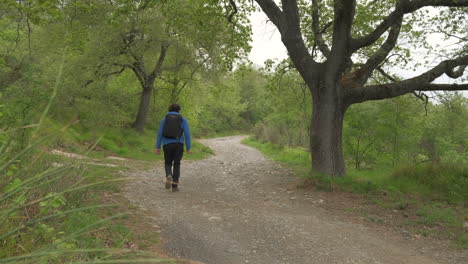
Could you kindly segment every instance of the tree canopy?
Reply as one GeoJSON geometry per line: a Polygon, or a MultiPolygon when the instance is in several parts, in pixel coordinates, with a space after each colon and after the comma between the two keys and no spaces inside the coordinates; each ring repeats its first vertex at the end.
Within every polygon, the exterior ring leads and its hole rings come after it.
{"type": "Polygon", "coordinates": [[[418,91],[452,90],[468,90],[468,83],[453,83],[441,84],[433,82],[439,77],[443,75],[456,79],[462,77],[468,61],[466,35],[466,22],[468,1],[464,0],[443,1],[439,0],[361,1],[351,0],[317,1],[282,0],[280,6],[274,0],[255,0],[279,31],[292,63],[308,86],[313,97],[313,108],[311,138],[312,164],[315,171],[331,175],[345,175],[345,169],[342,151],[342,126],[344,114],[350,105],[371,100],[378,100],[395,97],[418,91]],[[441,51],[444,56],[438,63],[422,73],[407,79],[394,78],[388,71],[397,66],[406,67],[408,55],[414,46],[421,45],[421,40],[427,33],[438,29],[446,36],[460,39],[459,49],[447,52],[441,51]],[[428,7],[436,7],[437,15],[429,15],[428,7]],[[382,82],[377,81],[379,73],[387,79],[382,82]]]}

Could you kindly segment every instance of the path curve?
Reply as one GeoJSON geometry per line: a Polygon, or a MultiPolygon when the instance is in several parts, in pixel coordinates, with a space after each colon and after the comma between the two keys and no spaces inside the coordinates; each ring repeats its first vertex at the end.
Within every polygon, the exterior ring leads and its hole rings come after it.
{"type": "Polygon", "coordinates": [[[132,181],[127,187],[126,195],[131,202],[144,208],[154,215],[158,224],[161,228],[164,248],[171,256],[196,260],[209,264],[235,264],[248,263],[261,264],[366,263],[401,263],[424,264],[443,263],[422,255],[397,239],[385,235],[361,224],[353,223],[333,214],[316,205],[306,194],[286,189],[292,178],[289,171],[266,159],[256,149],[240,144],[243,136],[200,140],[215,151],[215,155],[207,159],[198,161],[183,161],[180,192],[172,193],[164,189],[162,181],[163,166],[151,171],[136,173],[132,176],[141,180],[132,181]]]}

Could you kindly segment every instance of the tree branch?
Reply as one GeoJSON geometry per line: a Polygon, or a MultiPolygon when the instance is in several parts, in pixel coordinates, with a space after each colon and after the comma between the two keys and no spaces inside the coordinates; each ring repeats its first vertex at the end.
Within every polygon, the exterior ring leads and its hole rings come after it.
{"type": "Polygon", "coordinates": [[[392,51],[395,46],[397,42],[401,27],[402,23],[402,18],[400,18],[397,23],[393,24],[386,40],[382,45],[367,61],[357,72],[360,73],[355,75],[360,79],[355,80],[361,85],[364,85],[370,77],[376,68],[387,58],[388,54],[392,51]]]}
{"type": "Polygon", "coordinates": [[[449,77],[455,79],[461,77],[463,75],[465,68],[466,70],[467,65],[461,65],[463,66],[459,66],[459,67],[456,71],[454,68],[450,69],[449,69],[444,73],[449,77]]]}
{"type": "MultiPolygon", "coordinates": [[[[456,59],[443,61],[436,66],[430,70],[420,75],[410,79],[403,81],[410,83],[421,82],[426,84],[430,83],[443,74],[448,72],[453,74],[454,69],[459,66],[464,70],[468,62],[468,55],[466,55],[456,59]]],[[[458,72],[460,69],[456,71],[459,75],[458,77],[462,76],[463,70],[459,74],[458,72]]],[[[456,75],[451,75],[454,76],[456,75]]]]}
{"type": "Polygon", "coordinates": [[[370,45],[376,42],[391,26],[399,21],[405,14],[414,12],[423,7],[432,6],[460,7],[468,7],[468,0],[412,0],[414,1],[406,0],[400,0],[397,4],[394,11],[389,14],[376,28],[373,32],[363,37],[356,39],[352,39],[351,44],[351,48],[353,52],[359,49],[370,45]]]}
{"type": "Polygon", "coordinates": [[[447,72],[452,72],[455,67],[460,67],[456,72],[461,76],[464,72],[460,72],[460,68],[465,68],[468,63],[468,55],[456,59],[443,61],[433,68],[424,73],[412,78],[402,81],[378,85],[362,86],[346,90],[348,99],[350,103],[358,103],[370,100],[378,100],[395,97],[415,91],[433,91],[442,90],[447,91],[468,90],[468,84],[432,84],[433,81],[442,75],[447,72]]]}
{"type": "Polygon", "coordinates": [[[233,9],[232,13],[229,14],[227,20],[231,23],[233,23],[232,18],[233,20],[234,15],[238,13],[238,9],[236,4],[234,0],[229,0],[229,3],[233,9]]]}
{"type": "Polygon", "coordinates": [[[283,13],[273,0],[256,0],[256,1],[259,5],[263,11],[268,17],[273,24],[280,30],[283,18],[283,13]]]}
{"type": "MultiPolygon", "coordinates": [[[[94,79],[91,79],[85,82],[84,87],[86,87],[95,81],[103,77],[109,77],[113,75],[118,75],[122,73],[129,65],[125,65],[115,64],[113,65],[121,67],[121,69],[111,72],[102,74],[103,75],[98,76],[94,79]]],[[[98,68],[100,68],[99,66],[98,68]]]]}
{"type": "Polygon", "coordinates": [[[432,84],[422,85],[416,89],[414,90],[421,91],[459,91],[468,90],[468,83],[463,83],[465,84],[432,84]]]}
{"type": "Polygon", "coordinates": [[[370,100],[379,100],[396,97],[415,91],[457,91],[468,90],[468,84],[418,84],[411,86],[409,84],[398,83],[394,84],[390,84],[378,85],[367,86],[363,89],[360,97],[353,101],[353,103],[359,103],[370,100]]]}
{"type": "Polygon", "coordinates": [[[323,34],[326,30],[327,26],[323,29],[325,30],[320,31],[320,27],[319,6],[317,2],[317,0],[312,0],[312,27],[315,41],[318,47],[322,54],[326,57],[328,57],[330,50],[328,46],[326,44],[323,38],[323,34]]]}
{"type": "Polygon", "coordinates": [[[392,76],[384,71],[381,67],[377,67],[377,70],[386,78],[393,82],[397,82],[397,80],[392,76]]]}
{"type": "MultiPolygon", "coordinates": [[[[424,103],[426,113],[427,115],[427,108],[429,96],[424,93],[421,91],[415,92],[417,91],[413,91],[414,96],[423,101],[424,103]]],[[[393,82],[397,82],[397,80],[392,76],[385,72],[381,67],[377,67],[377,70],[386,78],[393,82]]]]}
{"type": "Polygon", "coordinates": [[[138,67],[138,62],[135,62],[131,67],[132,71],[134,72],[142,87],[145,87],[146,85],[146,73],[141,71],[141,67],[139,65],[138,67]]]}
{"type": "Polygon", "coordinates": [[[166,41],[162,41],[164,42],[161,45],[161,50],[160,55],[156,64],[154,68],[148,77],[149,82],[153,82],[157,76],[161,73],[162,69],[162,66],[164,61],[170,44],[166,41]]]}
{"type": "Polygon", "coordinates": [[[282,0],[284,19],[285,20],[281,28],[279,28],[282,37],[282,41],[286,47],[291,58],[298,71],[304,73],[304,69],[312,67],[316,64],[308,50],[303,40],[301,31],[300,24],[299,12],[297,4],[297,0],[282,0]]]}
{"type": "Polygon", "coordinates": [[[278,29],[281,35],[282,41],[286,48],[290,57],[296,68],[303,78],[311,83],[314,76],[318,71],[316,70],[319,64],[314,61],[305,44],[301,33],[299,17],[299,12],[297,4],[297,0],[282,0],[283,11],[277,6],[273,0],[255,0],[257,2],[265,13],[278,29]]]}
{"type": "Polygon", "coordinates": [[[345,72],[347,68],[351,66],[349,45],[351,38],[351,29],[354,18],[356,5],[356,0],[335,0],[334,3],[333,36],[332,43],[332,47],[327,62],[328,72],[331,74],[326,78],[331,78],[332,82],[340,78],[343,72],[345,72]]]}

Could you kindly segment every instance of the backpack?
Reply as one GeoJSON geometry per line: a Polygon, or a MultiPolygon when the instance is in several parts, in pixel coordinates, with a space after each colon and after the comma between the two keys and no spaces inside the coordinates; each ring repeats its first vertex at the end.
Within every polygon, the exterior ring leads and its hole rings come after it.
{"type": "Polygon", "coordinates": [[[182,116],[177,114],[167,114],[165,118],[165,121],[163,129],[163,136],[167,138],[175,139],[179,139],[181,137],[182,133],[181,125],[182,123],[182,116]]]}

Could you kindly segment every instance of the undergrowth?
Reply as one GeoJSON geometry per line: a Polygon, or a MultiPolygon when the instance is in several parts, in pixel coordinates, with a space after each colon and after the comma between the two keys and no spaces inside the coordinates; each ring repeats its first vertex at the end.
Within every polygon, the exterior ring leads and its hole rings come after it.
{"type": "MultiPolygon", "coordinates": [[[[83,153],[89,148],[96,144],[92,152],[89,153],[90,156],[99,158],[111,155],[117,155],[122,157],[140,160],[150,161],[163,159],[163,155],[155,155],[156,137],[156,132],[149,129],[145,130],[143,133],[139,133],[133,129],[129,128],[109,128],[103,129],[97,128],[92,130],[86,129],[78,125],[75,125],[65,131],[64,135],[55,142],[56,147],[63,148],[76,153],[83,153]]],[[[184,156],[184,159],[201,159],[205,158],[213,153],[211,149],[200,143],[192,139],[192,154],[184,156]]],[[[59,126],[53,122],[47,121],[52,125],[48,127],[55,132],[59,126]]]]}
{"type": "Polygon", "coordinates": [[[117,173],[126,169],[121,167],[111,168],[90,165],[75,159],[69,159],[50,154],[48,145],[59,136],[55,134],[45,139],[39,137],[26,144],[19,144],[15,136],[3,133],[0,139],[0,244],[0,263],[103,263],[135,263],[144,260],[153,263],[172,263],[161,259],[153,254],[136,250],[130,247],[128,242],[132,239],[132,233],[123,225],[126,215],[120,205],[112,202],[103,204],[103,196],[119,192],[123,182],[128,180],[117,173]]]}

